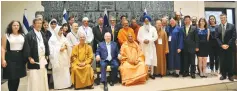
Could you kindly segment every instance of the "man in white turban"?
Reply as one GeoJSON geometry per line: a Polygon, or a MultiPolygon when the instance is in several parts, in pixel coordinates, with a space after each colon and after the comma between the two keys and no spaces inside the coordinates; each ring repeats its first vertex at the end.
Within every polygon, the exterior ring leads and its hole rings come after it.
{"type": "Polygon", "coordinates": [[[145,62],[148,67],[149,65],[150,74],[149,78],[155,79],[154,75],[153,77],[154,66],[157,66],[157,60],[156,49],[155,51],[156,47],[154,42],[158,39],[156,38],[158,38],[156,28],[150,24],[151,20],[151,17],[147,15],[146,14],[143,18],[144,25],[139,28],[139,32],[138,33],[137,38],[139,42],[139,44],[145,56],[145,62]]]}
{"type": "Polygon", "coordinates": [[[94,38],[93,31],[92,33],[92,28],[89,27],[89,18],[88,17],[84,17],[82,20],[82,24],[83,22],[82,26],[79,27],[79,33],[84,33],[82,34],[86,35],[86,43],[90,44],[88,45],[93,45],[91,44],[94,38]]]}

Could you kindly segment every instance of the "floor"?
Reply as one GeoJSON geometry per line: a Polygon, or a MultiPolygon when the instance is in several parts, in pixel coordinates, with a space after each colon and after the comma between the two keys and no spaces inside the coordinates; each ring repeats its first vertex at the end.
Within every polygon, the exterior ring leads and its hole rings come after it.
{"type": "MultiPolygon", "coordinates": [[[[145,84],[138,85],[134,86],[123,86],[120,84],[116,84],[113,87],[109,86],[109,91],[156,91],[165,90],[184,91],[190,91],[191,89],[195,89],[191,91],[193,91],[203,88],[204,90],[202,91],[213,91],[213,89],[219,88],[221,89],[225,89],[226,85],[222,85],[218,86],[219,85],[212,85],[215,84],[220,84],[227,83],[233,85],[232,88],[233,86],[237,87],[237,80],[234,81],[236,82],[231,82],[228,80],[221,81],[219,80],[219,76],[213,76],[209,75],[208,78],[200,78],[198,75],[196,79],[192,79],[189,77],[182,78],[184,77],[177,78],[169,77],[157,78],[154,80],[149,79],[145,84]],[[204,86],[204,87],[200,87],[200,86],[204,86]],[[209,86],[207,87],[205,88],[205,86],[209,86]],[[212,90],[208,90],[208,89],[212,89],[212,90]],[[193,88],[190,88],[191,87],[193,88]],[[187,90],[188,89],[190,90],[187,90]]],[[[19,90],[17,91],[26,91],[27,85],[27,77],[23,78],[22,78],[20,83],[19,90]]],[[[88,90],[82,90],[85,91],[103,91],[103,85],[98,85],[100,86],[94,86],[94,89],[88,90]]],[[[8,91],[7,86],[7,82],[1,85],[1,91],[8,91]]],[[[58,90],[54,90],[52,89],[49,91],[75,91],[72,89],[58,90]]],[[[233,88],[236,89],[237,91],[237,88],[233,88]]]]}

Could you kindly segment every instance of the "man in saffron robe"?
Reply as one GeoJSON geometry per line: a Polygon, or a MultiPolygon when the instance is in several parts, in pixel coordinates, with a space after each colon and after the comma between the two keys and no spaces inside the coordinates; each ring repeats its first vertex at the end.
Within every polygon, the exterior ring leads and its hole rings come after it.
{"type": "Polygon", "coordinates": [[[131,33],[130,33],[127,35],[128,41],[124,42],[122,46],[121,45],[120,55],[121,55],[120,59],[121,63],[120,67],[120,71],[122,79],[122,84],[126,86],[132,85],[145,83],[146,81],[147,76],[148,72],[148,68],[145,64],[144,54],[142,52],[138,44],[135,42],[131,33]]]}
{"type": "Polygon", "coordinates": [[[128,40],[127,38],[127,34],[130,33],[131,33],[134,40],[136,40],[135,34],[133,29],[129,27],[128,21],[126,20],[124,20],[123,23],[123,28],[119,30],[118,37],[119,44],[121,45],[128,40]]]}
{"type": "Polygon", "coordinates": [[[94,79],[93,75],[94,75],[93,69],[92,69],[91,65],[93,58],[93,54],[92,47],[86,43],[85,42],[86,38],[84,34],[80,34],[79,41],[80,39],[80,41],[79,45],[74,46],[72,51],[71,58],[71,79],[73,84],[75,88],[76,89],[83,88],[87,88],[92,89],[93,87],[94,79]]]}

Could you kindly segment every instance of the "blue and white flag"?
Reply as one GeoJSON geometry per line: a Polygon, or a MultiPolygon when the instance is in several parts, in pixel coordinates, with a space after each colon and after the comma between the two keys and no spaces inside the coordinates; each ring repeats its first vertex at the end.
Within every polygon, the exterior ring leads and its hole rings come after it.
{"type": "Polygon", "coordinates": [[[109,21],[107,11],[107,9],[105,7],[104,14],[104,20],[103,18],[104,22],[104,25],[102,26],[108,27],[109,25],[109,21]]]}
{"type": "Polygon", "coordinates": [[[23,19],[24,31],[26,33],[27,33],[31,30],[30,29],[29,23],[27,19],[26,12],[27,9],[24,9],[23,19]]]}
{"type": "Polygon", "coordinates": [[[147,15],[147,11],[145,7],[144,11],[143,16],[147,15]]]}
{"type": "Polygon", "coordinates": [[[64,7],[63,16],[62,25],[65,23],[67,23],[68,17],[68,15],[66,9],[64,7]]]}

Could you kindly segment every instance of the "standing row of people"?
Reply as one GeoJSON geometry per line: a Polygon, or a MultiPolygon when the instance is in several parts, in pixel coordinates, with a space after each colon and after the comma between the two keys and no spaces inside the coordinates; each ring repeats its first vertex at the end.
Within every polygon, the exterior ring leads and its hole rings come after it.
{"type": "Polygon", "coordinates": [[[205,18],[200,18],[197,26],[191,26],[191,17],[187,15],[184,17],[184,21],[180,20],[179,13],[176,13],[176,18],[170,18],[170,25],[167,24],[167,17],[155,21],[155,26],[151,25],[152,18],[146,14],[143,18],[143,26],[136,25],[136,20],[132,18],[130,27],[128,21],[125,16],[121,16],[121,23],[116,25],[116,19],[110,16],[110,21],[111,25],[107,27],[103,25],[103,18],[98,18],[98,26],[91,28],[88,25],[89,18],[85,17],[82,19],[83,25],[79,28],[77,23],[74,23],[74,18],[70,17],[68,23],[58,27],[57,19],[52,19],[49,23],[41,18],[37,18],[33,20],[33,25],[32,30],[25,35],[19,21],[12,21],[8,26],[6,35],[2,37],[2,67],[4,67],[4,78],[10,79],[8,85],[10,91],[17,91],[20,78],[26,76],[25,64],[27,63],[27,68],[29,69],[28,80],[28,91],[48,91],[48,80],[50,76],[47,77],[47,69],[52,69],[54,85],[54,89],[62,89],[70,87],[73,85],[75,89],[86,88],[93,88],[94,78],[94,73],[91,66],[95,53],[95,59],[101,64],[101,81],[104,85],[104,89],[108,89],[107,85],[106,70],[107,65],[111,65],[112,72],[110,85],[113,86],[116,82],[118,74],[118,69],[120,69],[121,80],[123,85],[131,85],[145,83],[148,75],[152,79],[158,76],[164,76],[167,74],[171,74],[178,78],[181,72],[184,77],[191,75],[192,78],[195,78],[196,67],[195,64],[195,53],[198,57],[198,66],[200,77],[207,77],[206,66],[207,56],[209,55],[211,59],[211,69],[214,73],[214,59],[215,61],[215,72],[218,72],[218,59],[220,59],[220,72],[223,76],[219,80],[225,80],[228,75],[229,80],[233,81],[233,61],[232,56],[235,51],[233,51],[235,43],[236,33],[234,25],[227,23],[226,15],[222,14],[221,19],[222,23],[219,27],[215,24],[216,20],[214,16],[209,16],[209,26],[205,18]]]}

